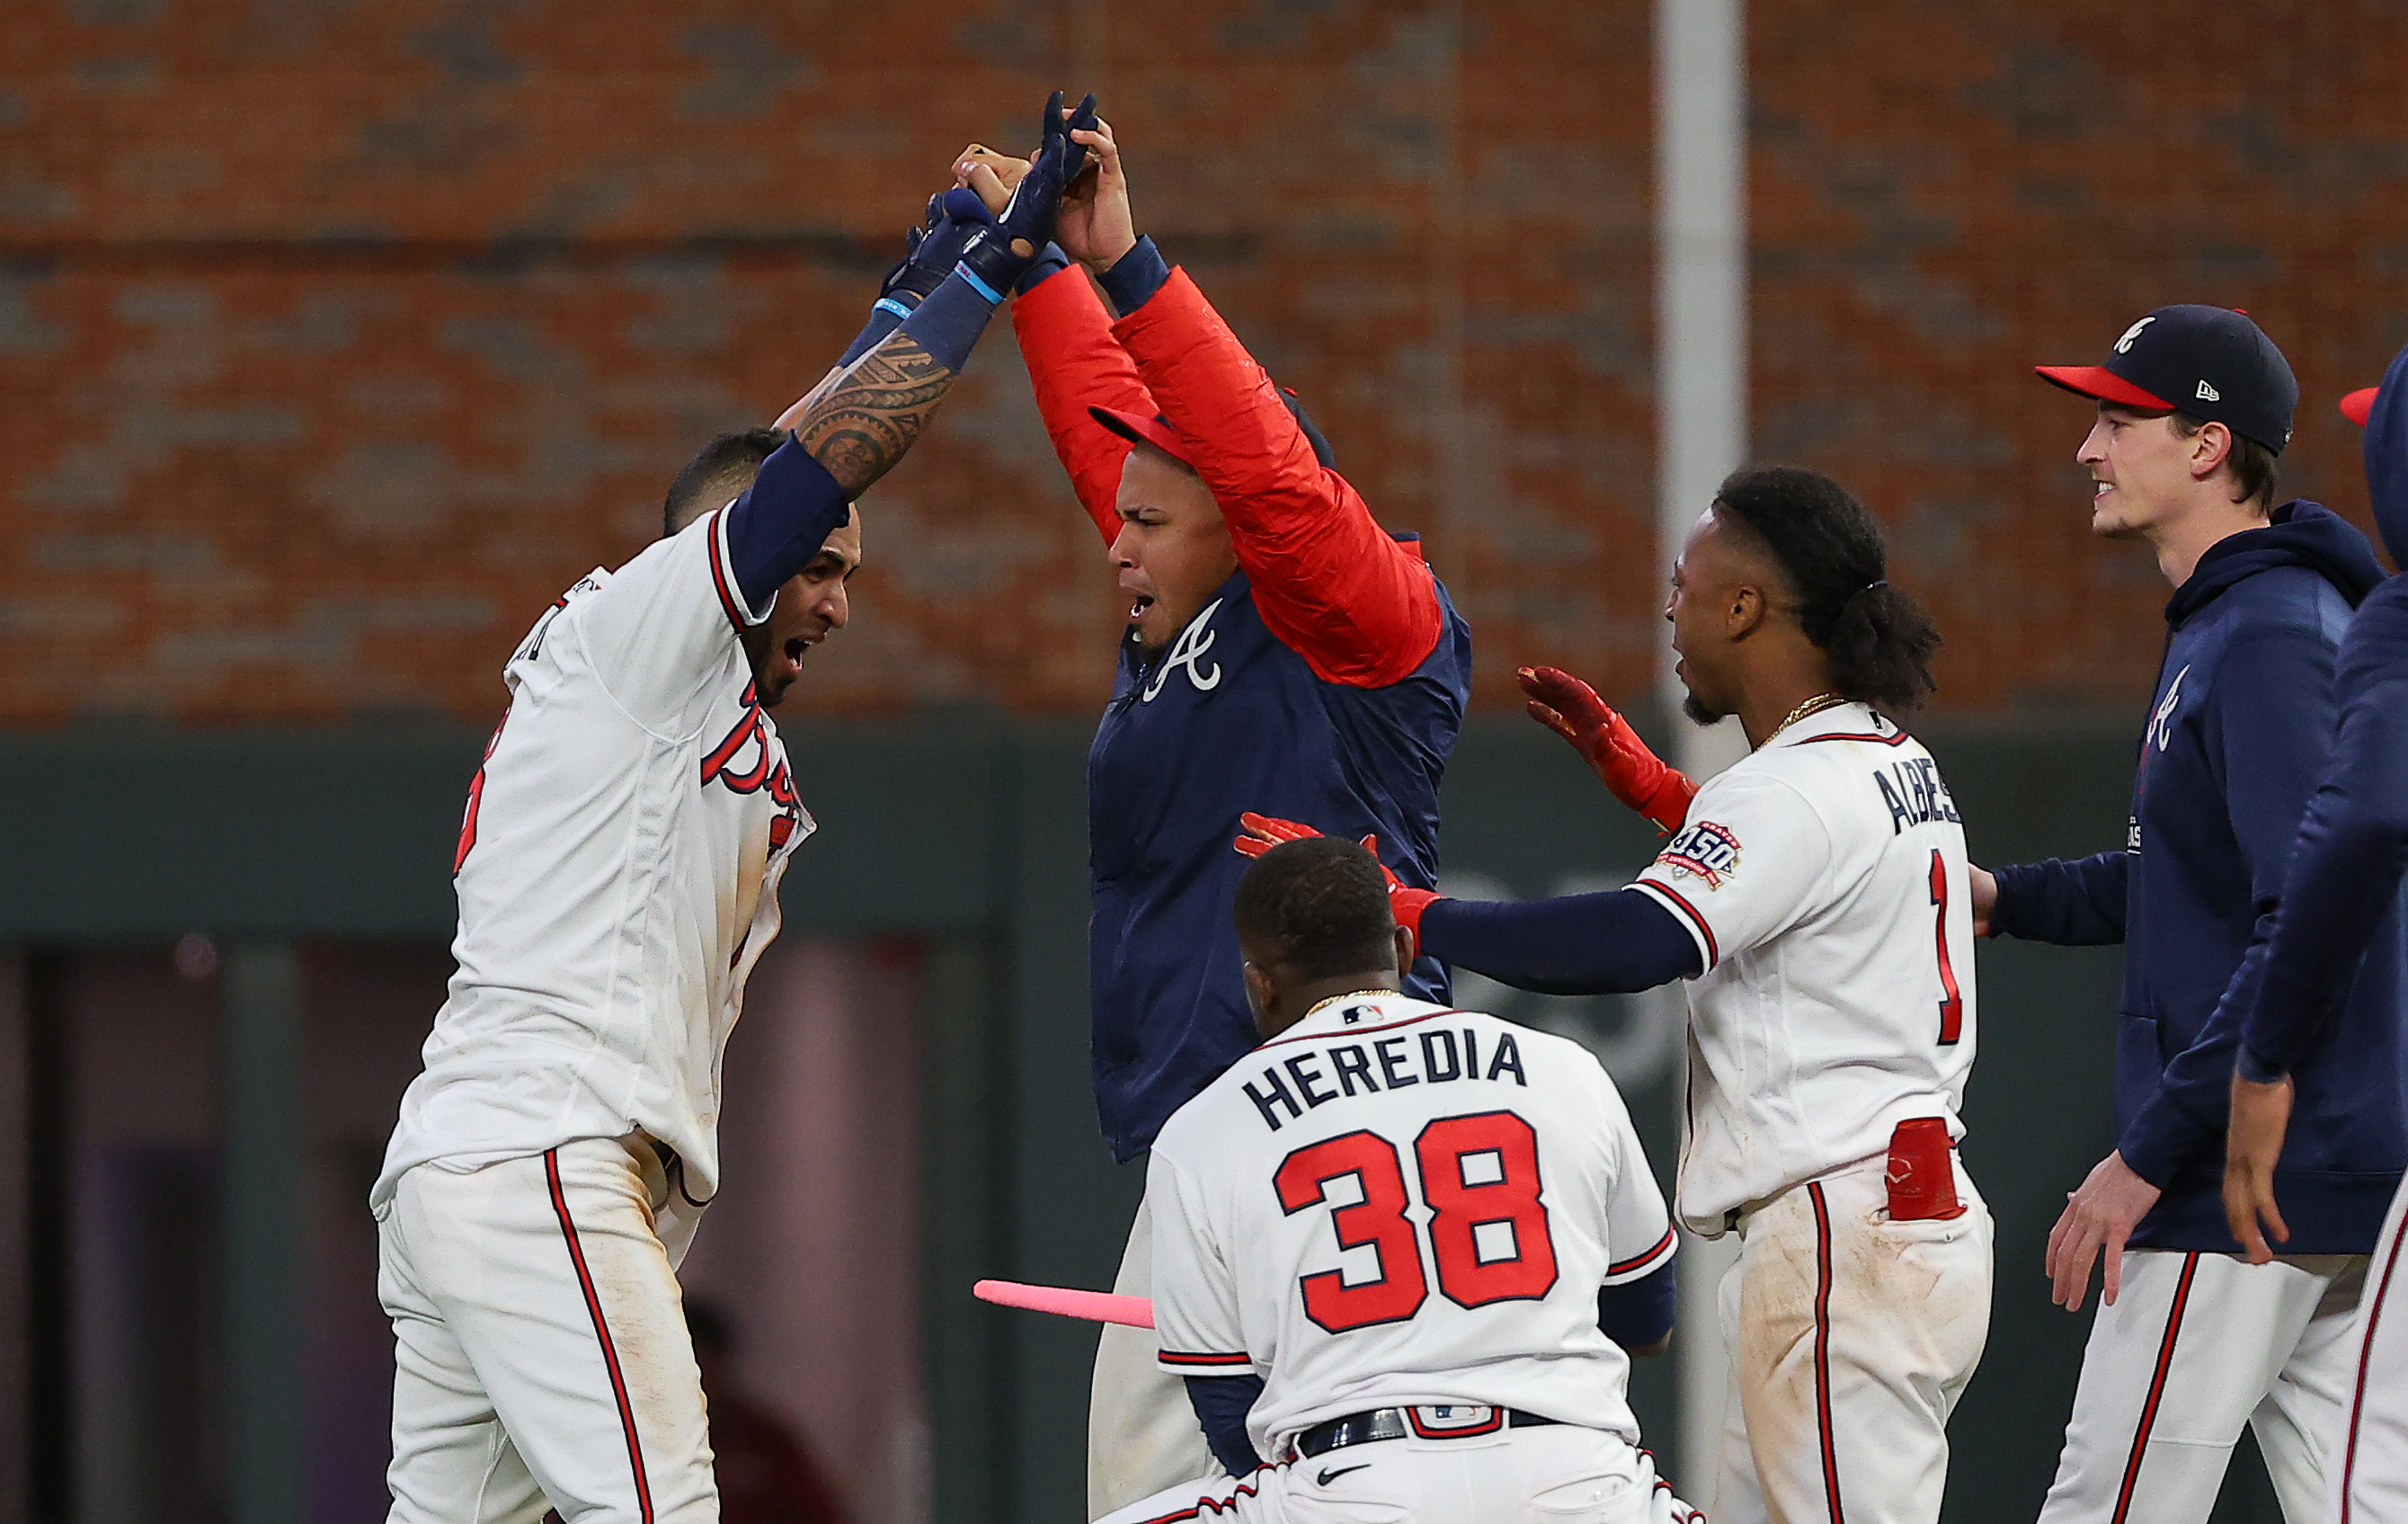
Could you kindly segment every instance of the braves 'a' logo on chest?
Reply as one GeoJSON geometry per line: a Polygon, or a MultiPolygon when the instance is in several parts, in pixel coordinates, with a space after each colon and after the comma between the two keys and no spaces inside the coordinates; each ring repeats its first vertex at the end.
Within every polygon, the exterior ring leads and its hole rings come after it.
{"type": "Polygon", "coordinates": [[[757,701],[757,685],[749,683],[742,696],[744,712],[725,737],[702,758],[699,782],[706,786],[715,782],[740,795],[766,790],[781,811],[770,822],[770,844],[773,851],[785,846],[800,824],[801,811],[786,761],[776,751],[766,713],[757,701]]]}
{"type": "Polygon", "coordinates": [[[1199,612],[1180,634],[1141,695],[1142,701],[1151,703],[1161,692],[1173,671],[1183,668],[1190,682],[1198,692],[1208,692],[1219,686],[1224,674],[1219,662],[1212,663],[1207,670],[1201,661],[1216,642],[1217,633],[1208,625],[1224,600],[1215,599],[1199,612]]]}

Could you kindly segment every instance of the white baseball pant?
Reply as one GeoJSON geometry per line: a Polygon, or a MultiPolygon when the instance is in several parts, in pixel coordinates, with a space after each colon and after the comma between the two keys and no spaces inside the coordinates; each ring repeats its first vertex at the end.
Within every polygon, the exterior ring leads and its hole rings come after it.
{"type": "Polygon", "coordinates": [[[1401,1520],[1445,1520],[1449,1524],[1702,1524],[1703,1517],[1673,1496],[1670,1486],[1656,1476],[1651,1455],[1603,1431],[1558,1425],[1498,1431],[1478,1437],[1430,1439],[1413,1437],[1351,1445],[1261,1468],[1250,1476],[1186,1484],[1140,1500],[1109,1516],[1104,1524],[1179,1524],[1201,1518],[1219,1524],[1395,1524],[1401,1520]]]}
{"type": "MultiPolygon", "coordinates": [[[[1156,1362],[1160,1345],[1154,1330],[1106,1323],[1102,1328],[1092,1377],[1088,1431],[1088,1517],[1091,1521],[1165,1489],[1223,1475],[1224,1469],[1213,1456],[1179,1376],[1164,1372],[1156,1362]]],[[[1150,1298],[1153,1251],[1149,1197],[1140,1201],[1112,1287],[1117,1294],[1150,1298]]]]}
{"type": "Polygon", "coordinates": [[[2338,1457],[2328,1466],[2331,1517],[2339,1524],[2368,1524],[2408,1517],[2408,1285],[2401,1278],[2403,1237],[2408,1237],[2408,1181],[2396,1192],[2366,1272],[2367,1283],[2347,1345],[2346,1402],[2333,1440],[2338,1457]]]}
{"type": "Polygon", "coordinates": [[[1713,1517],[1717,1524],[1931,1524],[1939,1518],[1947,1472],[1946,1421],[1980,1360],[1986,1339],[1991,1299],[1993,1224],[1985,1203],[1952,1151],[1958,1199],[1968,1209],[1956,1218],[1897,1222],[1887,1216],[1886,1157],[1876,1156],[1777,1195],[1741,1219],[1742,1253],[1719,1287],[1718,1313],[1732,1367],[1713,1517]]]}
{"type": "Polygon", "coordinates": [[[2253,1429],[2287,1524],[2315,1524],[2326,1516],[2324,1462],[2344,1406],[2352,1351],[2350,1336],[2367,1263],[2365,1256],[2294,1257],[2258,1266],[2220,1254],[2143,1249],[2125,1251],[2117,1301],[2097,1307],[2057,1472],[2040,1516],[2043,1524],[2199,1524],[2209,1517],[2243,1427],[2253,1429]]]}
{"type": "Polygon", "coordinates": [[[702,1392],[674,1272],[699,1212],[688,1210],[649,1143],[634,1140],[582,1140],[462,1173],[426,1163],[405,1172],[380,1223],[380,1296],[396,1331],[389,1524],[536,1524],[549,1504],[569,1524],[717,1524],[719,1506],[702,1392]]]}

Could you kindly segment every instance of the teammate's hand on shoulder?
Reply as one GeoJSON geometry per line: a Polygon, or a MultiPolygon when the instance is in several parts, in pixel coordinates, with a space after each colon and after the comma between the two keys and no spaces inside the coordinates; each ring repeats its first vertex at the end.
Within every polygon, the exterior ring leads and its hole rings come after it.
{"type": "Polygon", "coordinates": [[[2068,1195],[2068,1205],[2050,1232],[2043,1266],[2053,1281],[2052,1301],[2071,1311],[2079,1311],[2086,1289],[2093,1262],[2103,1258],[2103,1301],[2112,1306],[2120,1292],[2121,1259],[2126,1241],[2142,1217],[2156,1205],[2161,1192],[2131,1170],[2115,1151],[2092,1170],[2079,1189],[2068,1195]]]}
{"type": "MultiPolygon", "coordinates": [[[[1284,842],[1317,837],[1325,834],[1308,825],[1248,812],[1240,814],[1241,832],[1232,842],[1235,851],[1251,858],[1258,857],[1284,842]]],[[[1418,956],[1420,918],[1427,906],[1443,897],[1437,892],[1406,884],[1380,857],[1376,834],[1364,836],[1359,843],[1379,864],[1386,884],[1394,920],[1412,934],[1418,956]]]]}
{"type": "Polygon", "coordinates": [[[1618,712],[1607,705],[1594,688],[1576,677],[1552,667],[1518,669],[1517,681],[1526,697],[1526,712],[1561,736],[1577,751],[1620,801],[1670,833],[1682,826],[1697,787],[1686,776],[1656,756],[1618,712]]]}
{"type": "Polygon", "coordinates": [[[2293,1081],[2287,1076],[2267,1083],[2251,1082],[2236,1071],[2231,1085],[2227,1157],[2222,1194],[2229,1227],[2253,1264],[2270,1263],[2274,1255],[2265,1240],[2269,1231],[2277,1243],[2286,1243],[2289,1235],[2276,1203],[2273,1182],[2294,1099],[2293,1081]]]}
{"type": "Polygon", "coordinates": [[[1088,150],[1095,166],[1069,186],[1064,196],[1054,237],[1067,255],[1099,274],[1115,263],[1137,243],[1126,178],[1114,137],[1110,124],[1097,118],[1091,128],[1072,128],[1070,139],[1088,150]]]}

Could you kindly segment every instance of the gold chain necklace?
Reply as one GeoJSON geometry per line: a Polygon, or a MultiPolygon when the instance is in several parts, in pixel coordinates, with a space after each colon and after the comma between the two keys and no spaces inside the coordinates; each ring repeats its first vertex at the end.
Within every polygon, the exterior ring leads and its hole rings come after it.
{"type": "Polygon", "coordinates": [[[1768,742],[1793,725],[1817,712],[1848,701],[1839,695],[1825,692],[1806,699],[1794,708],[1766,739],[1768,742]]]}

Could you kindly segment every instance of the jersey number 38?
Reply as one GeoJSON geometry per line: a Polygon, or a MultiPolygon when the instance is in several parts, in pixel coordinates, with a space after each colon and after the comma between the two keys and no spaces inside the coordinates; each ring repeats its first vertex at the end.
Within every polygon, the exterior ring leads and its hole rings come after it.
{"type": "MultiPolygon", "coordinates": [[[[1428,1124],[1413,1143],[1423,1200],[1432,1212],[1427,1229],[1440,1291],[1466,1309],[1496,1301],[1543,1299],[1557,1279],[1556,1260],[1541,1195],[1535,1130],[1512,1111],[1443,1117],[1428,1124]]],[[[1358,1180],[1362,1200],[1332,1208],[1330,1219],[1340,1249],[1372,1248],[1379,1275],[1349,1285],[1336,1269],[1300,1277],[1305,1312],[1317,1326],[1331,1333],[1411,1318],[1427,1299],[1427,1285],[1399,1150],[1377,1132],[1360,1129],[1299,1149],[1283,1160],[1273,1182],[1287,1215],[1326,1203],[1329,1183],[1351,1174],[1358,1180]]]]}

